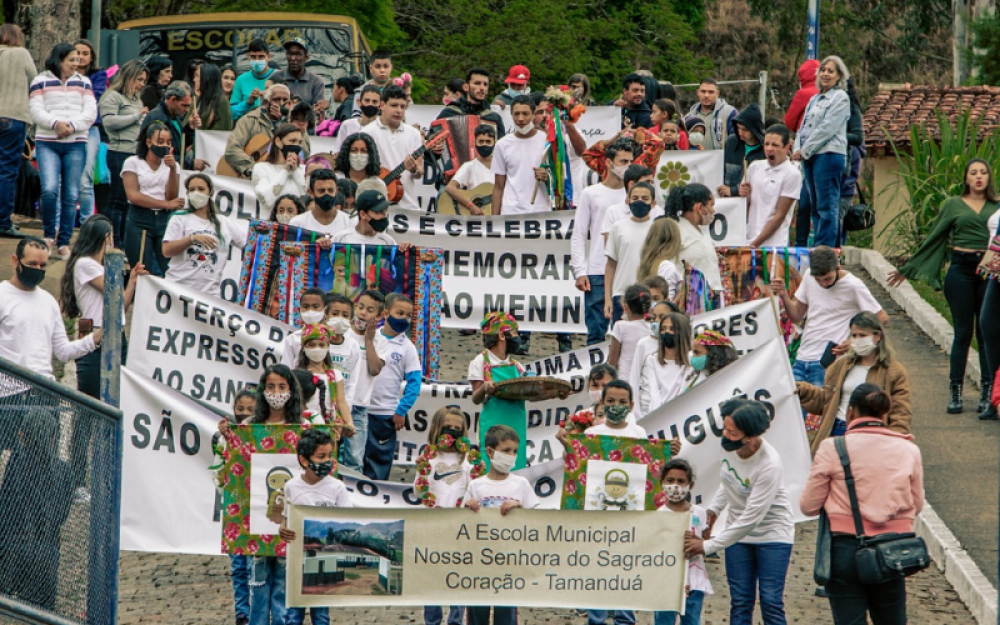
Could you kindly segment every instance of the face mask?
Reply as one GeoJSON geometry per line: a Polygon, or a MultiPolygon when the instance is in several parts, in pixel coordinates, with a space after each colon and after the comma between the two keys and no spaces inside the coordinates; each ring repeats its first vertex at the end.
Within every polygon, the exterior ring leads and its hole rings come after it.
{"type": "Polygon", "coordinates": [[[206,206],[210,199],[209,195],[201,192],[192,192],[188,194],[188,202],[195,210],[200,209],[206,206]]]}
{"type": "Polygon", "coordinates": [[[704,133],[697,132],[689,133],[688,138],[690,144],[693,145],[699,146],[703,144],[705,137],[704,133]]]}
{"type": "Polygon", "coordinates": [[[315,197],[315,203],[322,211],[327,212],[331,211],[335,205],[335,196],[331,195],[324,195],[315,197]]]}
{"type": "Polygon", "coordinates": [[[250,65],[251,71],[257,74],[261,74],[266,70],[267,66],[267,60],[251,60],[250,65]]]}
{"type": "Polygon", "coordinates": [[[711,225],[714,220],[714,214],[706,211],[707,212],[701,213],[701,225],[706,226],[711,225]]]}
{"type": "Polygon", "coordinates": [[[609,405],[604,407],[605,418],[612,423],[621,423],[626,420],[631,410],[629,406],[625,405],[609,405]]]}
{"type": "Polygon", "coordinates": [[[464,434],[463,430],[459,428],[449,427],[443,427],[440,434],[450,436],[456,440],[462,437],[464,434]]]}
{"type": "Polygon", "coordinates": [[[670,502],[678,503],[686,500],[690,492],[690,487],[686,485],[668,484],[663,485],[663,491],[670,502]]]}
{"type": "Polygon", "coordinates": [[[45,276],[45,270],[37,268],[29,267],[25,266],[19,262],[17,269],[17,276],[20,283],[29,289],[32,289],[42,282],[45,276]]]}
{"type": "Polygon", "coordinates": [[[160,146],[154,145],[150,147],[150,151],[156,156],[161,159],[165,158],[170,152],[171,148],[170,146],[160,146]]]}
{"type": "Polygon", "coordinates": [[[667,348],[674,348],[676,343],[676,338],[674,333],[666,332],[660,335],[660,339],[661,345],[667,348]]]}
{"type": "Polygon", "coordinates": [[[707,365],[707,359],[708,357],[706,353],[705,355],[692,355],[690,358],[691,367],[697,371],[703,371],[707,365]]]}
{"type": "Polygon", "coordinates": [[[507,356],[514,354],[520,350],[521,346],[521,338],[518,336],[509,336],[506,338],[507,346],[507,356]]]}
{"type": "Polygon", "coordinates": [[[513,468],[516,462],[517,458],[515,455],[506,454],[495,450],[491,460],[491,466],[498,472],[502,474],[508,474],[513,468]]]}
{"type": "Polygon", "coordinates": [[[263,394],[265,400],[272,409],[281,409],[288,403],[291,397],[291,392],[277,393],[270,393],[265,391],[263,394]]]}
{"type": "Polygon", "coordinates": [[[506,90],[509,95],[516,97],[520,95],[523,95],[527,93],[527,88],[523,87],[519,89],[515,89],[514,87],[508,86],[507,90],[506,90]]]}
{"type": "Polygon", "coordinates": [[[379,107],[375,105],[361,105],[360,109],[363,115],[367,118],[371,118],[377,115],[379,111],[379,107]]]}
{"type": "Polygon", "coordinates": [[[328,349],[320,347],[315,347],[313,348],[306,348],[303,350],[309,361],[316,363],[323,362],[329,353],[328,349]]]}
{"type": "Polygon", "coordinates": [[[277,215],[276,220],[279,223],[284,225],[289,223],[292,219],[293,215],[286,213],[277,215]]]}
{"type": "Polygon", "coordinates": [[[641,201],[632,201],[629,206],[631,213],[638,218],[643,218],[647,216],[651,209],[651,204],[641,201]]]}
{"type": "Polygon", "coordinates": [[[479,155],[483,158],[487,158],[491,156],[494,150],[494,146],[476,146],[476,149],[479,155]]]}
{"type": "Polygon", "coordinates": [[[525,126],[523,127],[515,125],[515,133],[524,136],[530,134],[535,128],[534,123],[530,122],[525,126]]]}
{"type": "Polygon", "coordinates": [[[855,339],[851,338],[851,348],[856,354],[863,357],[869,355],[877,350],[878,346],[874,341],[873,337],[869,336],[855,339]]]}
{"type": "Polygon", "coordinates": [[[408,330],[410,326],[410,320],[406,318],[399,318],[391,316],[387,318],[387,322],[392,331],[398,334],[402,334],[408,330]]]}
{"type": "Polygon", "coordinates": [[[595,390],[589,390],[589,395],[591,400],[593,404],[597,405],[601,401],[603,394],[603,389],[597,389],[595,390]]]}
{"type": "Polygon", "coordinates": [[[822,287],[826,289],[831,289],[836,285],[839,280],[839,270],[837,270],[834,281],[828,286],[822,287]]]}
{"type": "Polygon", "coordinates": [[[291,154],[297,155],[301,153],[301,146],[297,145],[282,145],[281,149],[283,156],[287,157],[291,154]]]}
{"type": "Polygon", "coordinates": [[[310,311],[300,311],[300,317],[305,324],[315,324],[322,323],[325,318],[325,313],[322,311],[308,310],[310,311]]]}
{"type": "Polygon", "coordinates": [[[721,437],[721,444],[724,450],[728,452],[734,452],[742,448],[745,444],[745,439],[741,439],[737,441],[734,441],[725,437],[721,437]]]}
{"type": "Polygon", "coordinates": [[[659,336],[660,325],[660,321],[654,321],[650,322],[650,326],[651,336],[655,337],[659,336]]]}
{"type": "Polygon", "coordinates": [[[335,335],[345,335],[350,329],[351,323],[348,319],[341,317],[335,317],[330,319],[327,325],[335,335]]]}
{"type": "Polygon", "coordinates": [[[351,153],[349,156],[350,167],[354,170],[363,170],[368,165],[369,159],[369,155],[364,153],[351,153]]]}
{"type": "Polygon", "coordinates": [[[282,117],[287,117],[289,110],[289,109],[287,105],[283,105],[279,106],[279,112],[282,117]]]}
{"type": "Polygon", "coordinates": [[[389,222],[388,218],[386,217],[381,219],[373,219],[369,221],[369,225],[371,226],[374,231],[379,233],[383,232],[387,229],[389,222]]]}
{"type": "Polygon", "coordinates": [[[613,167],[610,172],[619,179],[623,179],[626,171],[628,167],[628,165],[617,167],[613,167]]]}
{"type": "Polygon", "coordinates": [[[331,474],[334,462],[330,460],[320,463],[315,463],[311,461],[308,464],[310,470],[316,474],[319,478],[323,478],[331,474]]]}

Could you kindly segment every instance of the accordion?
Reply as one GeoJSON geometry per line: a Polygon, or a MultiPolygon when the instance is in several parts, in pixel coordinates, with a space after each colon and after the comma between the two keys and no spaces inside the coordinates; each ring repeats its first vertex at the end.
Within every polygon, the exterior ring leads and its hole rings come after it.
{"type": "Polygon", "coordinates": [[[446,141],[444,174],[450,179],[457,172],[461,165],[476,158],[474,133],[480,121],[480,117],[473,115],[465,115],[439,119],[432,122],[432,128],[436,127],[448,130],[450,134],[446,141]]]}

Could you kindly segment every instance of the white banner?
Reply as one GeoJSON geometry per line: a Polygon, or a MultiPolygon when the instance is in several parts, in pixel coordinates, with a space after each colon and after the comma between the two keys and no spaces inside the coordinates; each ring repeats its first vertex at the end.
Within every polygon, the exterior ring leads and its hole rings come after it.
{"type": "Polygon", "coordinates": [[[715,216],[713,222],[708,226],[702,226],[703,230],[707,231],[716,247],[745,247],[747,243],[747,205],[746,198],[740,197],[733,198],[715,198],[715,216]]]}
{"type": "Polygon", "coordinates": [[[687,150],[685,151],[663,151],[654,174],[654,184],[660,190],[661,196],[659,205],[664,206],[668,194],[671,188],[696,183],[704,184],[714,195],[719,186],[723,184],[724,162],[724,150],[687,150]]]}
{"type": "Polygon", "coordinates": [[[237,392],[245,386],[256,386],[265,367],[281,360],[283,340],[292,328],[271,318],[173,282],[151,276],[144,276],[140,280],[134,302],[128,365],[137,374],[151,378],[189,396],[229,413],[237,392]]]}

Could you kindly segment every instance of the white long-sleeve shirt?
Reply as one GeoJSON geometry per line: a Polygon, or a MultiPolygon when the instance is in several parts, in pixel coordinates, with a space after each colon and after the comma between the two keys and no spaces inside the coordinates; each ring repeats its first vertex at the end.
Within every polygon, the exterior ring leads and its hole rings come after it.
{"type": "Polygon", "coordinates": [[[719,469],[722,482],[708,510],[719,516],[724,508],[729,508],[729,521],[725,530],[704,543],[705,554],[711,554],[739,542],[751,544],[778,543],[794,544],[794,524],[790,503],[783,482],[783,466],[779,455],[774,447],[764,440],[759,450],[750,458],[742,459],[735,453],[726,453],[719,469]]]}
{"type": "Polygon", "coordinates": [[[640,372],[639,393],[639,419],[671,400],[686,389],[687,379],[693,371],[691,367],[678,364],[677,362],[669,360],[663,366],[659,363],[657,350],[646,356],[640,372]]]}
{"type": "Polygon", "coordinates": [[[594,275],[603,276],[606,264],[604,238],[601,234],[601,229],[604,222],[606,209],[612,205],[622,203],[625,199],[625,189],[612,189],[602,183],[585,188],[581,194],[577,207],[573,233],[571,241],[572,266],[576,279],[586,275],[594,275]],[[589,254],[586,249],[588,234],[590,243],[589,254]]]}
{"type": "Polygon", "coordinates": [[[252,171],[252,181],[255,193],[263,209],[262,214],[269,214],[279,197],[286,194],[292,194],[298,197],[306,193],[307,189],[304,174],[304,167],[300,166],[291,172],[283,165],[261,162],[254,165],[252,171]]]}
{"type": "Polygon", "coordinates": [[[0,357],[4,358],[50,379],[54,379],[51,362],[53,354],[60,360],[65,362],[77,359],[97,349],[93,335],[72,342],[68,339],[58,304],[52,295],[40,288],[29,291],[20,290],[7,280],[0,283],[0,357]]]}

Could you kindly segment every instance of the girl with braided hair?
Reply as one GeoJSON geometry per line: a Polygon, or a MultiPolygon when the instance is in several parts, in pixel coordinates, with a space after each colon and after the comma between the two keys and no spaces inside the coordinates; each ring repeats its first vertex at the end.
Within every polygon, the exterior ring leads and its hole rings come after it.
{"type": "Polygon", "coordinates": [[[327,424],[339,429],[342,435],[349,438],[355,434],[350,408],[347,402],[344,377],[333,365],[329,350],[333,331],[324,324],[308,324],[302,330],[302,350],[297,364],[298,368],[312,374],[317,393],[305,405],[310,414],[310,420],[315,424],[327,424]]]}

